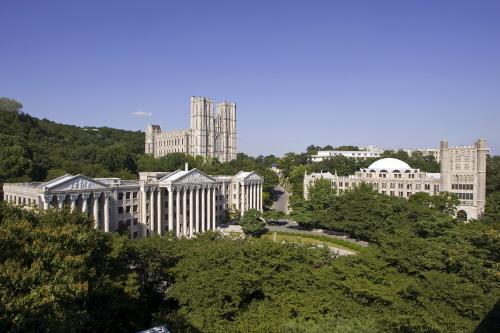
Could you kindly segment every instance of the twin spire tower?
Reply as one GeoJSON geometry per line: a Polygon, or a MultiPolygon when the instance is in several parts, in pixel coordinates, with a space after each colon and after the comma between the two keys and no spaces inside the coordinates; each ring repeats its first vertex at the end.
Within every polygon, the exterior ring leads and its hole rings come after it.
{"type": "Polygon", "coordinates": [[[236,159],[237,150],[236,147],[236,104],[232,102],[219,102],[215,103],[211,98],[205,97],[191,97],[191,128],[184,130],[163,131],[159,125],[149,125],[146,130],[145,149],[145,153],[152,154],[156,157],[160,157],[170,153],[179,152],[207,158],[216,158],[222,162],[226,162],[236,159]]]}

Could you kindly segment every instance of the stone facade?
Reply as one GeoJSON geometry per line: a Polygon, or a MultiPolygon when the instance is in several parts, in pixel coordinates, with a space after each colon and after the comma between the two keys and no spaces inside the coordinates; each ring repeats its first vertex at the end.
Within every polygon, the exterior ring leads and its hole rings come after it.
{"type": "Polygon", "coordinates": [[[79,210],[94,217],[95,228],[105,231],[127,230],[132,238],[157,234],[162,235],[171,231],[177,235],[190,237],[197,233],[216,229],[218,224],[223,223],[229,210],[240,211],[242,215],[249,209],[263,210],[263,178],[254,172],[240,172],[233,176],[209,176],[196,169],[188,170],[187,165],[185,169],[172,172],[141,172],[139,180],[122,180],[118,178],[90,178],[83,175],[65,175],[44,183],[28,183],[4,184],[4,200],[13,204],[42,210],[53,209],[62,209],[67,206],[72,210],[79,210]]]}
{"type": "Polygon", "coordinates": [[[145,153],[152,154],[156,157],[160,157],[170,153],[179,152],[207,158],[217,158],[220,162],[225,162],[236,159],[237,150],[236,135],[236,104],[231,102],[220,102],[215,105],[216,110],[214,110],[214,101],[206,97],[191,97],[191,128],[185,130],[163,131],[159,125],[149,125],[146,130],[145,149],[145,153]]]}
{"type": "Polygon", "coordinates": [[[444,191],[454,193],[459,197],[460,203],[458,210],[466,214],[468,219],[476,219],[484,213],[486,186],[486,156],[489,151],[484,140],[477,140],[472,146],[449,147],[447,141],[441,141],[440,154],[441,173],[428,173],[412,168],[405,162],[392,158],[386,158],[378,160],[365,169],[361,170],[350,176],[339,176],[329,173],[320,173],[304,174],[304,198],[308,200],[309,188],[316,180],[321,178],[329,180],[339,194],[362,183],[370,184],[382,194],[407,198],[418,192],[425,192],[431,195],[444,191]]]}

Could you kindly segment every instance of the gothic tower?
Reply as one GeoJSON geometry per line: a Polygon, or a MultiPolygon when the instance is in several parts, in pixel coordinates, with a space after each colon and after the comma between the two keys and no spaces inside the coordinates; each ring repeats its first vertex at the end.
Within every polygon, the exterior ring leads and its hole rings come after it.
{"type": "Polygon", "coordinates": [[[217,130],[216,149],[216,157],[222,162],[226,162],[236,158],[235,147],[236,144],[235,103],[227,102],[222,102],[217,104],[216,130],[217,130]]]}
{"type": "Polygon", "coordinates": [[[161,127],[158,125],[148,125],[145,136],[145,153],[148,154],[152,154],[156,157],[155,141],[156,137],[157,134],[161,133],[161,127]]]}
{"type": "Polygon", "coordinates": [[[209,157],[213,156],[214,146],[214,129],[213,102],[210,98],[202,97],[191,97],[191,133],[190,151],[193,155],[197,155],[205,157],[209,157]]]}

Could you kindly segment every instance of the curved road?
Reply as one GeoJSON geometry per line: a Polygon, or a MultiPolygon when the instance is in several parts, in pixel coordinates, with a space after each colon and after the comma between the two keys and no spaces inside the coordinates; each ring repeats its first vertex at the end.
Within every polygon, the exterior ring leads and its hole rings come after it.
{"type": "Polygon", "coordinates": [[[285,215],[288,211],[288,206],[289,198],[290,194],[282,187],[278,185],[273,188],[274,194],[273,203],[271,209],[276,211],[285,213],[285,215]]]}

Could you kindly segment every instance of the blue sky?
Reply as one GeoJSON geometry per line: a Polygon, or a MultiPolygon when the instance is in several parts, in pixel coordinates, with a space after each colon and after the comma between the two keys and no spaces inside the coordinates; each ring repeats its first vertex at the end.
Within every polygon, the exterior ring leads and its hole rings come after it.
{"type": "Polygon", "coordinates": [[[327,145],[375,145],[383,147],[437,147],[440,139],[447,138],[451,145],[468,144],[480,137],[486,138],[495,155],[500,153],[500,1],[347,1],[44,1],[2,0],[0,8],[0,95],[18,99],[28,114],[64,123],[143,130],[148,123],[160,124],[164,129],[180,129],[189,127],[189,97],[193,95],[210,96],[217,100],[235,101],[238,106],[238,150],[252,155],[301,151],[310,144],[327,145]],[[134,112],[143,112],[152,116],[133,116],[134,112]]]}

